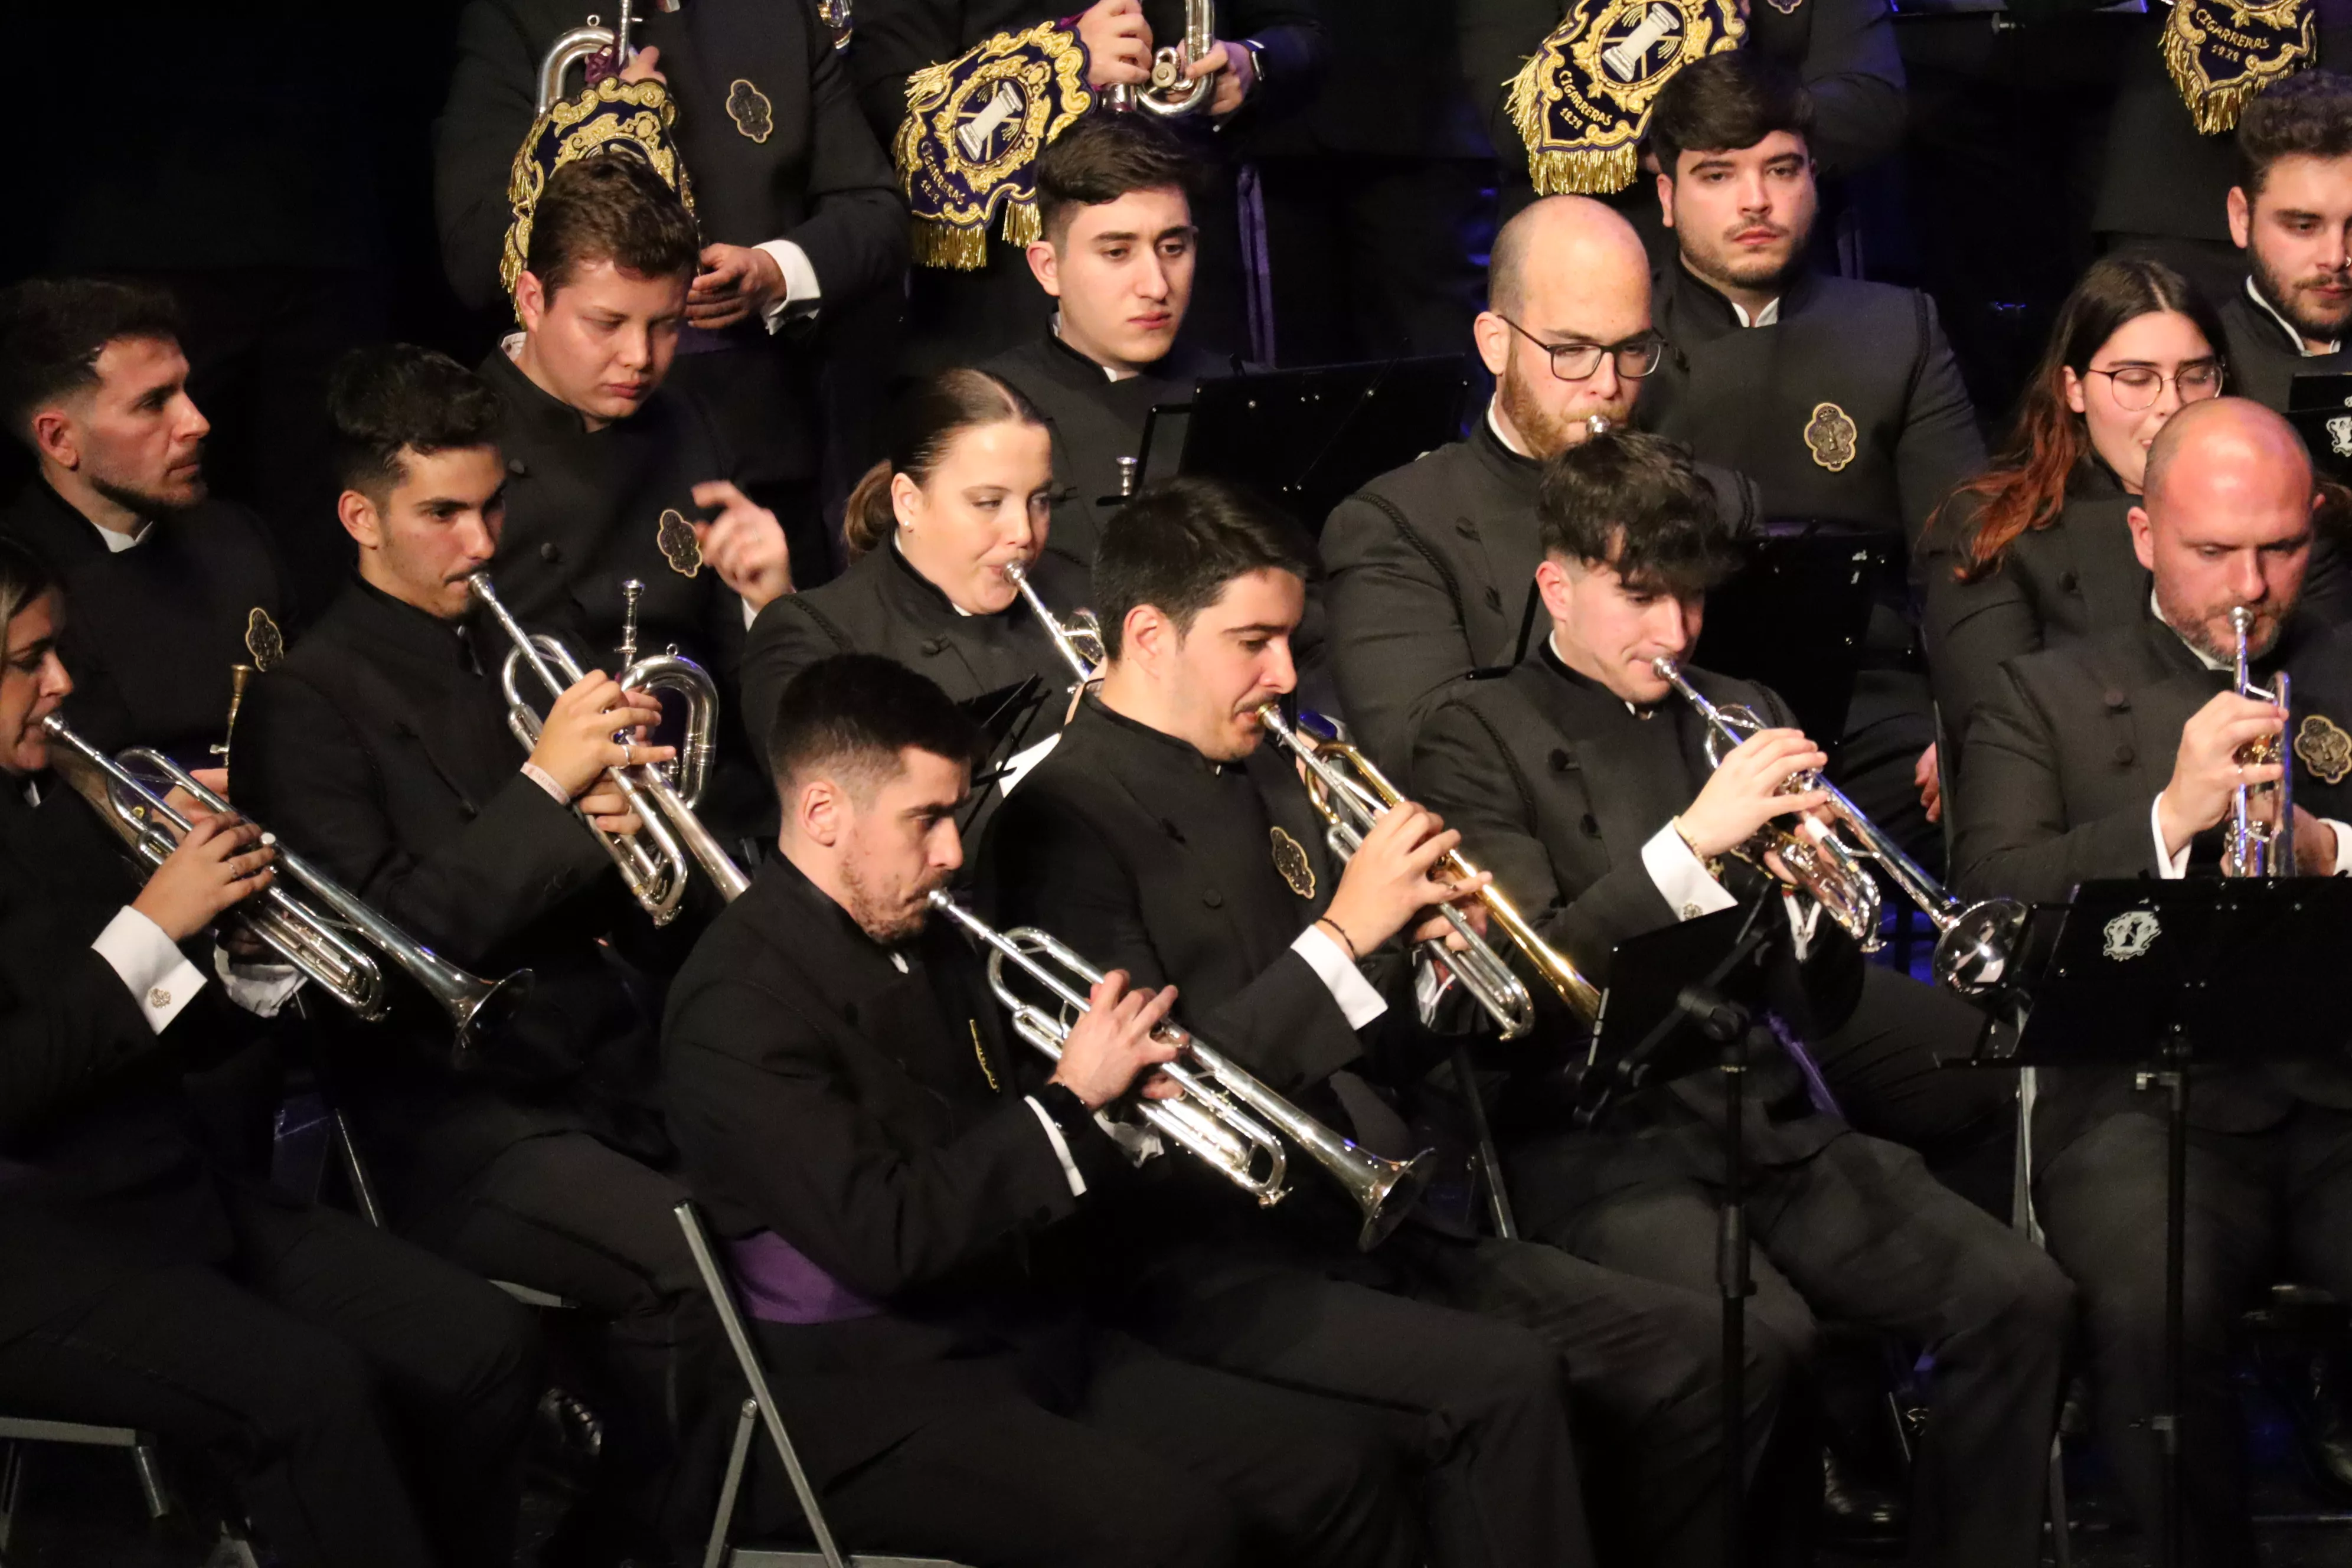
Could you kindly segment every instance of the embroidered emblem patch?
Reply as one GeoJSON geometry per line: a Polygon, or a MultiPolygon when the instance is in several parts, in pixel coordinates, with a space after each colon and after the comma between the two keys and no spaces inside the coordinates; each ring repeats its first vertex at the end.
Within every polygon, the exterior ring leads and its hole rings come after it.
{"type": "Polygon", "coordinates": [[[2338,416],[2326,420],[2325,426],[2333,453],[2339,457],[2352,457],[2352,416],[2338,416]]]}
{"type": "Polygon", "coordinates": [[[757,143],[763,143],[772,132],[773,125],[772,101],[752,83],[746,79],[736,79],[730,84],[725,108],[739,132],[757,143]]]}
{"type": "Polygon", "coordinates": [[[285,649],[282,633],[264,608],[257,606],[250,610],[244,637],[245,645],[257,671],[267,672],[283,658],[285,649]]]}
{"type": "Polygon", "coordinates": [[[2116,962],[2128,961],[2146,953],[2160,931],[2158,921],[2150,911],[2135,910],[2116,916],[2103,927],[2105,957],[2116,962]]]}
{"type": "Polygon", "coordinates": [[[1826,401],[1816,405],[1803,431],[1803,438],[1816,464],[1832,472],[1842,471],[1857,455],[1858,426],[1838,405],[1826,401]]]}
{"type": "Polygon", "coordinates": [[[2314,776],[2333,786],[2352,773],[2352,735],[2325,716],[2315,713],[2305,715],[2297,728],[2294,748],[2295,754],[2314,776]]]}
{"type": "Polygon", "coordinates": [[[1738,45],[1746,31],[1745,8],[1735,0],[1568,0],[1560,25],[1544,39],[1511,82],[1507,110],[1526,148],[1531,178],[1538,194],[1603,194],[1625,188],[1637,177],[1640,143],[1656,95],[1685,63],[1738,45]]]}
{"type": "Polygon", "coordinates": [[[704,563],[698,536],[682,514],[675,509],[666,509],[659,516],[656,542],[672,570],[689,578],[696,576],[704,563]]]}
{"type": "Polygon", "coordinates": [[[1302,900],[1312,900],[1316,891],[1316,880],[1312,866],[1302,846],[1281,827],[1276,825],[1270,831],[1273,864],[1291,890],[1302,900]]]}

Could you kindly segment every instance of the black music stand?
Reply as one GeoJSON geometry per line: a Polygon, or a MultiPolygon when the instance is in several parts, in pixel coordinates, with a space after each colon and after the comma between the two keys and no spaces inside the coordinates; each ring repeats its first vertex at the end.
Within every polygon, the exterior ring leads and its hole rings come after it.
{"type": "Polygon", "coordinates": [[[2351,1034],[2332,995],[2307,982],[2313,973],[2340,973],[2352,960],[2352,881],[2321,877],[2270,880],[2200,878],[2175,881],[2123,880],[2084,883],[2069,905],[2034,905],[2021,931],[2013,981],[2031,1000],[2024,1027],[2003,1065],[2132,1069],[2167,1090],[2168,1172],[2165,1300],[2166,1367],[2162,1413],[2154,1420],[2165,1452],[2158,1563],[2169,1568],[2179,1561],[2187,1157],[2191,1065],[2252,1065],[2340,1050],[2351,1034]]]}
{"type": "Polygon", "coordinates": [[[1009,774],[1017,740],[1025,738],[1032,721],[1049,696],[1045,680],[1034,674],[1019,682],[959,702],[957,706],[982,730],[987,750],[983,757],[976,759],[966,798],[957,816],[959,832],[969,832],[992,788],[1009,774]]]}
{"type": "Polygon", "coordinates": [[[1744,1203],[1746,1075],[1748,1062],[1778,1044],[1764,1012],[1766,976],[1788,932],[1772,908],[1778,901],[1778,883],[1766,887],[1747,905],[1669,926],[1616,945],[1574,1118],[1580,1130],[1600,1123],[1615,1100],[1714,1064],[1724,1079],[1725,1182],[1719,1209],[1717,1263],[1724,1361],[1721,1405],[1725,1509],[1724,1559],[1727,1568],[1743,1568],[1747,1552],[1739,1503],[1746,1495],[1744,1383],[1745,1300],[1753,1292],[1750,1242],[1744,1203]]]}

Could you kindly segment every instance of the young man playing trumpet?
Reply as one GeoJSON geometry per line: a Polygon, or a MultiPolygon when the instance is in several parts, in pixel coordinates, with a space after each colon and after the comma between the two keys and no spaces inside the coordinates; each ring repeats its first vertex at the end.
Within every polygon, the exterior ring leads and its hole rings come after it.
{"type": "MultiPolygon", "coordinates": [[[[1449,929],[1431,908],[1475,891],[1439,880],[1434,867],[1458,837],[1418,805],[1391,810],[1342,866],[1289,759],[1264,742],[1259,712],[1295,687],[1289,639],[1302,612],[1305,569],[1279,524],[1221,485],[1188,479],[1145,492],[1106,538],[1095,572],[1109,657],[1099,691],[1083,698],[1056,750],[1011,793],[992,830],[980,876],[1008,923],[1041,925],[1144,983],[1177,984],[1184,1023],[1270,1087],[1383,1156],[1410,1157],[1420,1145],[1373,1079],[1410,1084],[1440,1051],[1414,1023],[1416,976],[1400,939],[1443,937],[1449,929]]],[[[1276,1215],[1258,1212],[1209,1175],[1180,1166],[1138,1196],[1127,1228],[1139,1254],[1127,1319],[1163,1350],[1246,1374],[1386,1404],[1472,1436],[1444,1470],[1435,1523],[1440,1561],[1563,1564],[1593,1561],[1595,1541],[1653,1562],[1708,1563],[1720,1553],[1719,1341],[1715,1306],[1706,1295],[1608,1272],[1548,1247],[1439,1234],[1430,1224],[1410,1223],[1367,1259],[1350,1248],[1362,1219],[1327,1175],[1294,1155],[1294,1193],[1276,1215]],[[1562,1387],[1608,1431],[1589,1452],[1595,1496],[1631,1496],[1587,1521],[1567,1431],[1554,1423],[1562,1387]]],[[[1746,1370],[1756,1436],[1768,1428],[1780,1371],[1767,1346],[1746,1370]]]]}
{"type": "Polygon", "coordinates": [[[617,1541],[659,1521],[672,1450],[706,1386],[707,1308],[669,1209],[684,1192],[664,1171],[672,1152],[650,1100],[656,1037],[646,980],[617,955],[644,927],[597,836],[630,837],[641,826],[605,782],[614,767],[667,760],[670,749],[614,738],[658,716],[651,701],[593,669],[556,700],[527,756],[511,731],[499,678],[507,640],[470,626],[468,575],[488,567],[498,543],[507,469],[498,447],[500,403],[482,379],[436,353],[392,344],[356,352],[339,368],[330,396],[343,489],[338,516],[359,549],[359,574],[282,666],[254,684],[239,722],[238,802],[399,928],[468,971],[493,977],[528,967],[537,983],[513,1025],[453,1058],[446,1016],[405,994],[392,1024],[410,1049],[371,1038],[338,1061],[340,1086],[395,1229],[478,1271],[567,1299],[603,1317],[608,1390],[583,1390],[605,1417],[606,1482],[597,1498],[635,1516],[598,1531],[617,1541]]]}
{"type": "MultiPolygon", "coordinates": [[[[2221,835],[2242,785],[2263,794],[2294,766],[2295,872],[2341,875],[2352,862],[2351,800],[2343,785],[2352,701],[2352,644],[2297,616],[2320,499],[2304,445],[2285,419],[2250,401],[2225,396],[2181,410],[2152,443],[2141,501],[2128,515],[2138,559],[2153,574],[2151,613],[2138,626],[2011,660],[1971,725],[1954,855],[1963,893],[2060,902],[2084,879],[2215,875],[2221,835]],[[2247,644],[2257,688],[2291,671],[2294,713],[2233,691],[2234,609],[2252,611],[2247,644]],[[2245,747],[2267,740],[2287,742],[2284,761],[2249,759],[2245,747]]],[[[2208,1564],[2255,1559],[2230,1341],[2248,1299],[2283,1273],[2342,1294],[2352,1284],[2352,1071],[2336,1057],[2264,1067],[2199,1068],[2189,1113],[2183,1562],[2208,1564]]],[[[2101,1440],[2144,1529],[2158,1529],[2164,1458],[2150,1422],[2164,1386],[2167,1139],[2162,1099],[2121,1069],[2042,1072],[2034,1125],[2036,1211],[2052,1249],[2083,1291],[2101,1440]]]]}
{"type": "MultiPolygon", "coordinates": [[[[1540,491],[1546,555],[1536,574],[1549,634],[1507,678],[1461,686],[1423,724],[1413,756],[1416,788],[1462,832],[1465,851],[1583,974],[1606,985],[1612,947],[1627,938],[1758,898],[1769,882],[1738,856],[1766,826],[1822,806],[1822,792],[1782,793],[1790,774],[1827,762],[1769,691],[1695,668],[1684,677],[1718,706],[1748,705],[1768,724],[1710,769],[1705,721],[1654,665],[1685,658],[1699,632],[1706,587],[1729,570],[1734,538],[1686,456],[1662,438],[1628,432],[1602,434],[1554,459],[1540,491]]],[[[1913,1151],[1861,1135],[1809,1100],[1804,1063],[1777,1053],[1752,1073],[1748,1201],[1758,1253],[1749,1324],[1796,1365],[1811,1362],[1817,1312],[1895,1331],[1934,1354],[1933,1415],[1915,1462],[1910,1563],[2030,1563],[2035,1557],[2070,1289],[2055,1267],[2029,1242],[1935,1180],[1913,1151]]],[[[1701,1291],[1716,1279],[1718,1194],[1725,1179],[1719,1078],[1706,1072],[1643,1092],[1597,1133],[1528,1126],[1506,1152],[1516,1206],[1528,1234],[1625,1272],[1701,1291]]],[[[1853,945],[1825,918],[1803,940],[1803,983],[1778,1005],[1825,1064],[1857,1056],[1914,1068],[1871,1082],[1888,1095],[1918,1095],[1936,1054],[1969,1050],[1982,1020],[1963,1002],[1860,962],[1853,945]]],[[[2001,1129],[2000,1092],[1978,1114],[1946,1125],[1929,1151],[1964,1155],[2001,1129]]]]}
{"type": "Polygon", "coordinates": [[[970,941],[928,905],[963,861],[955,821],[982,735],[942,689],[899,662],[848,653],[807,667],[781,693],[771,757],[782,807],[779,853],[707,934],[674,985],[665,1028],[664,1098],[696,1191],[720,1237],[832,1526],[862,1551],[936,1553],[974,1563],[1083,1568],[1270,1563],[1400,1568],[1421,1560],[1402,1451],[1380,1412],[1169,1359],[1094,1321],[1083,1302],[1118,1228],[1124,1157],[1097,1114],[1117,1110],[1177,1051],[1153,1032],[1176,996],[1105,976],[1051,1065],[1009,1028],[970,941]]]}

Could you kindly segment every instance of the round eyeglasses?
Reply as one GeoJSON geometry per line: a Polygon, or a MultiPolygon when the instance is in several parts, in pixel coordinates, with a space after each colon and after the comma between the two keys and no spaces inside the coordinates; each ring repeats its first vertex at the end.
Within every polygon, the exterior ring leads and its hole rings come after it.
{"type": "Polygon", "coordinates": [[[1546,342],[1505,315],[1497,318],[1548,354],[1553,375],[1563,382],[1581,382],[1594,375],[1604,355],[1613,356],[1618,375],[1631,379],[1641,379],[1657,370],[1666,346],[1664,339],[1653,331],[1612,345],[1578,342],[1560,343],[1546,342]]]}
{"type": "Polygon", "coordinates": [[[2111,370],[2091,369],[2084,374],[2108,376],[2116,405],[2127,411],[2142,411],[2155,405],[2167,381],[2172,382],[2183,405],[2219,396],[2225,376],[2225,364],[2219,357],[2183,363],[2169,375],[2150,365],[2134,364],[2111,370]]]}

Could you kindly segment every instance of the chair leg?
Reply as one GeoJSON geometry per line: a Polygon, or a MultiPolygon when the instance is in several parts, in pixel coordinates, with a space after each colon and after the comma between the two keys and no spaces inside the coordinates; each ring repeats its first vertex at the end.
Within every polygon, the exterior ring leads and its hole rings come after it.
{"type": "Polygon", "coordinates": [[[746,1397],[741,1405],[703,1561],[703,1568],[720,1568],[726,1555],[727,1542],[751,1445],[758,1421],[757,1401],[746,1397]]]}
{"type": "Polygon", "coordinates": [[[2053,1435],[2049,1465],[2048,1504],[2054,1568],[2072,1568],[2073,1562],[2063,1468],[2062,1439],[2053,1435]]]}
{"type": "Polygon", "coordinates": [[[19,1503],[26,1447],[21,1443],[5,1444],[5,1458],[0,1458],[0,1563],[5,1563],[5,1553],[11,1536],[19,1503]]]}
{"type": "Polygon", "coordinates": [[[131,1449],[131,1456],[150,1520],[162,1520],[170,1512],[169,1499],[164,1488],[158,1457],[151,1440],[143,1435],[131,1449]]]}
{"type": "Polygon", "coordinates": [[[373,1182],[344,1113],[337,1108],[331,1114],[334,1145],[361,1215],[373,1227],[383,1228],[384,1225],[383,1214],[373,1182]]]}

